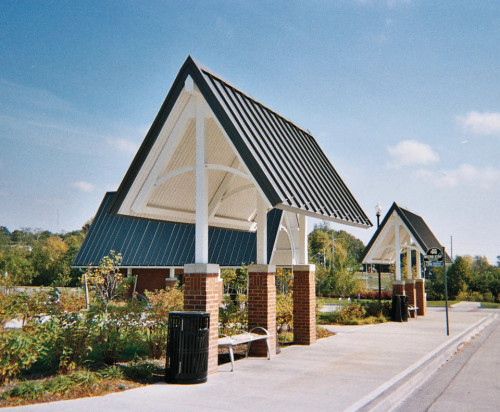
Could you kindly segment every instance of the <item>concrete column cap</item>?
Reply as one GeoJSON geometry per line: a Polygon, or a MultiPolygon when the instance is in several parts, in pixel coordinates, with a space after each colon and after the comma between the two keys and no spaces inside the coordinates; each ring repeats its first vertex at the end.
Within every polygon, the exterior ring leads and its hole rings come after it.
{"type": "Polygon", "coordinates": [[[393,285],[405,285],[405,281],[403,280],[395,280],[393,283],[393,285]]]}
{"type": "Polygon", "coordinates": [[[408,279],[404,281],[407,283],[405,284],[414,284],[415,282],[415,280],[413,279],[408,279]]]}
{"type": "Polygon", "coordinates": [[[415,282],[422,283],[426,282],[425,281],[425,279],[423,278],[419,278],[415,279],[415,282]]]}
{"type": "Polygon", "coordinates": [[[220,266],[217,264],[198,264],[194,263],[196,264],[185,264],[184,267],[184,274],[194,274],[198,273],[215,274],[219,275],[220,271],[220,266]]]}
{"type": "Polygon", "coordinates": [[[248,266],[248,272],[251,273],[275,273],[276,271],[276,265],[258,264],[253,264],[248,266]]]}
{"type": "Polygon", "coordinates": [[[316,265],[314,264],[296,264],[298,265],[293,265],[292,268],[293,271],[304,272],[315,272],[316,265]]]}

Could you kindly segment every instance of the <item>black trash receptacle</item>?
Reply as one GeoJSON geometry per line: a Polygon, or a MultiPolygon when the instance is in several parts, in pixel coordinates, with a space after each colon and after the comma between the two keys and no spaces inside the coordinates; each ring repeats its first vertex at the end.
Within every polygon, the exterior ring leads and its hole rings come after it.
{"type": "Polygon", "coordinates": [[[166,356],[166,370],[165,379],[167,383],[190,384],[207,382],[208,366],[209,336],[210,317],[209,313],[203,312],[170,312],[169,317],[168,334],[166,356]]]}
{"type": "Polygon", "coordinates": [[[402,295],[401,298],[401,313],[402,321],[407,322],[408,320],[408,296],[404,295],[402,295]]]}
{"type": "Polygon", "coordinates": [[[401,295],[393,295],[392,298],[392,304],[391,317],[392,321],[400,322],[404,321],[402,319],[402,315],[401,311],[402,307],[401,302],[401,295]]]}

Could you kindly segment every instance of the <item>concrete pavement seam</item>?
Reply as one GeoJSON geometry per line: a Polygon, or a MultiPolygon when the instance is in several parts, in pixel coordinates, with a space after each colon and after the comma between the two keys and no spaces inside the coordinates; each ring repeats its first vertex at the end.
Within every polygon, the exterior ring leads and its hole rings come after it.
{"type": "Polygon", "coordinates": [[[466,342],[478,333],[499,315],[493,313],[488,316],[480,320],[458,335],[444,342],[437,348],[379,387],[355,403],[345,410],[347,412],[353,412],[361,410],[366,411],[386,411],[394,409],[410,395],[415,390],[419,387],[448,359],[455,353],[459,344],[466,342]]]}

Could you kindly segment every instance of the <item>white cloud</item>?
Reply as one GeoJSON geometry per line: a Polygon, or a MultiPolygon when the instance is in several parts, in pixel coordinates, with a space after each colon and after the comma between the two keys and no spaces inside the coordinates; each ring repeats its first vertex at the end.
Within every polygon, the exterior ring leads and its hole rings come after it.
{"type": "Polygon", "coordinates": [[[398,167],[408,165],[423,165],[435,162],[439,160],[439,156],[433,151],[430,145],[413,140],[406,140],[398,143],[394,146],[388,146],[387,148],[390,158],[388,165],[390,167],[398,167]]]}
{"type": "Polygon", "coordinates": [[[135,142],[121,138],[109,138],[106,142],[114,148],[121,152],[124,152],[130,154],[134,154],[136,153],[138,148],[138,144],[135,142]]]}
{"type": "Polygon", "coordinates": [[[481,113],[476,111],[471,111],[463,116],[458,116],[457,118],[458,122],[462,124],[464,131],[469,132],[473,134],[480,135],[493,135],[500,134],[500,112],[485,112],[481,113]]]}
{"type": "Polygon", "coordinates": [[[72,183],[72,186],[84,192],[90,192],[94,190],[95,189],[95,185],[89,182],[83,181],[77,181],[72,183]]]}
{"type": "Polygon", "coordinates": [[[416,175],[430,184],[436,187],[456,187],[466,185],[477,187],[479,186],[488,189],[495,185],[500,183],[500,169],[496,169],[491,167],[482,168],[477,168],[469,164],[463,164],[455,169],[437,171],[431,171],[427,169],[422,169],[416,172],[416,175]]]}

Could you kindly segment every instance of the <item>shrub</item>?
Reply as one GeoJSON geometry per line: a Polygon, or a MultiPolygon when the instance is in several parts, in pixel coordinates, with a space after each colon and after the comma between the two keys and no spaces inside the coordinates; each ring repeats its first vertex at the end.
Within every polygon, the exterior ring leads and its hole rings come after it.
{"type": "Polygon", "coordinates": [[[391,314],[391,306],[392,306],[391,302],[381,302],[379,305],[379,301],[371,301],[367,302],[363,302],[362,305],[364,307],[367,316],[372,316],[377,318],[382,317],[390,318],[391,314]]]}
{"type": "Polygon", "coordinates": [[[58,370],[65,375],[78,367],[82,366],[88,359],[88,355],[92,350],[92,342],[96,333],[96,325],[94,313],[64,312],[60,310],[54,310],[51,315],[50,319],[43,323],[41,330],[43,334],[44,346],[47,356],[41,357],[40,361],[46,367],[53,370],[58,370]]]}
{"type": "Polygon", "coordinates": [[[150,356],[154,359],[158,359],[165,355],[168,330],[168,319],[169,311],[183,310],[183,301],[184,295],[182,289],[171,287],[166,289],[156,290],[154,292],[144,291],[149,303],[146,309],[145,316],[143,323],[146,329],[146,341],[149,351],[150,356]]]}
{"type": "MultiPolygon", "coordinates": [[[[378,298],[378,290],[367,290],[363,291],[359,291],[359,297],[362,299],[377,300],[378,298]]],[[[382,300],[390,300],[392,297],[392,291],[388,290],[382,290],[381,292],[381,296],[382,300]]],[[[352,297],[356,297],[358,296],[354,296],[352,297]]]]}
{"type": "Polygon", "coordinates": [[[86,388],[90,388],[98,384],[100,379],[99,375],[87,369],[79,369],[72,372],[68,377],[70,380],[79,386],[86,388]]]}
{"type": "Polygon", "coordinates": [[[59,374],[51,379],[45,383],[44,387],[47,392],[59,394],[63,394],[69,391],[73,387],[74,383],[67,375],[61,375],[59,374]]]}
{"type": "Polygon", "coordinates": [[[45,391],[46,391],[42,383],[37,381],[29,381],[25,380],[8,390],[7,394],[12,397],[18,397],[24,399],[30,400],[34,400],[44,395],[45,391]]]}
{"type": "Polygon", "coordinates": [[[112,365],[101,369],[96,373],[102,378],[105,379],[124,379],[125,376],[121,367],[117,365],[112,365]]]}
{"type": "Polygon", "coordinates": [[[165,372],[155,364],[151,362],[141,362],[139,363],[135,363],[123,366],[123,372],[126,377],[131,380],[143,383],[150,383],[154,381],[154,374],[165,372]]]}
{"type": "Polygon", "coordinates": [[[121,359],[122,354],[128,343],[139,338],[139,329],[141,325],[141,317],[145,304],[134,299],[126,304],[120,305],[113,305],[111,310],[104,312],[98,311],[95,315],[97,330],[95,341],[96,350],[102,361],[108,365],[112,365],[121,359]]]}
{"type": "Polygon", "coordinates": [[[2,385],[7,381],[21,372],[27,369],[37,360],[39,356],[44,354],[44,350],[42,344],[41,337],[36,326],[34,326],[28,330],[22,331],[16,331],[0,332],[0,385],[2,385]]]}
{"type": "Polygon", "coordinates": [[[293,302],[292,293],[290,292],[286,294],[277,294],[276,301],[276,322],[278,334],[293,328],[293,302]]]}
{"type": "Polygon", "coordinates": [[[247,295],[243,294],[238,294],[234,300],[229,296],[224,296],[223,301],[223,306],[219,310],[219,334],[231,335],[240,330],[247,329],[248,316],[247,295]]]}
{"type": "Polygon", "coordinates": [[[103,304],[106,311],[106,309],[110,301],[116,298],[125,292],[125,288],[124,279],[119,267],[123,258],[120,253],[116,254],[112,249],[109,256],[104,256],[101,260],[98,267],[89,268],[85,274],[94,292],[103,304]]]}

